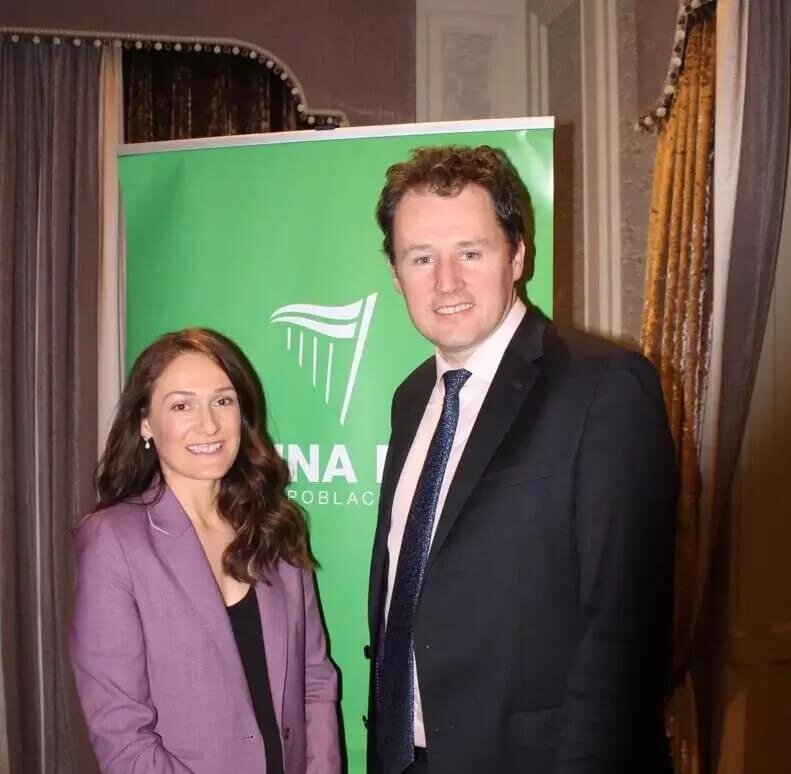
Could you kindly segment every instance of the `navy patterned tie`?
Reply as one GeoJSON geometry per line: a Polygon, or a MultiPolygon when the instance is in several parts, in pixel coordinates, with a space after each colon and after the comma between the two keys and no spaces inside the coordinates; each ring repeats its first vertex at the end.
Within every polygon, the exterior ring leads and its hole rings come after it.
{"type": "Polygon", "coordinates": [[[433,526],[438,499],[459,416],[459,392],[471,373],[464,369],[444,372],[445,395],[441,415],[429,447],[417,485],[406,523],[399,556],[383,642],[379,649],[376,666],[377,750],[385,774],[400,774],[414,761],[414,742],[413,623],[430,547],[433,526]]]}

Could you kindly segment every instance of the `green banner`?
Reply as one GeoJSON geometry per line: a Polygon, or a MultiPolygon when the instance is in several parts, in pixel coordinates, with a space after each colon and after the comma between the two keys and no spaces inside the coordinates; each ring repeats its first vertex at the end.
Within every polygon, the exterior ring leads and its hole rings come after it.
{"type": "Polygon", "coordinates": [[[411,326],[401,297],[394,290],[373,213],[388,165],[407,158],[410,149],[426,144],[492,145],[506,150],[530,190],[535,216],[536,263],[528,294],[546,313],[552,314],[553,132],[549,121],[470,122],[464,128],[416,125],[412,135],[390,128],[323,133],[307,132],[234,140],[164,146],[126,146],[120,160],[127,247],[127,364],[160,333],[193,325],[214,328],[236,341],[255,364],[267,395],[270,429],[294,475],[289,495],[301,504],[309,517],[313,549],[321,565],[317,576],[334,659],[342,674],[342,703],[350,774],[365,771],[365,733],[361,718],[366,713],[368,666],[362,651],[367,639],[366,604],[369,563],[381,471],[389,433],[390,400],[395,387],[432,350],[411,326]]]}

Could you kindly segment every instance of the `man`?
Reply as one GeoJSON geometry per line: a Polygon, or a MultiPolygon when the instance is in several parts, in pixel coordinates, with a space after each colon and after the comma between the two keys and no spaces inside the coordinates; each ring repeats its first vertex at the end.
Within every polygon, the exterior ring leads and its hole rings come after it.
{"type": "Polygon", "coordinates": [[[391,167],[376,210],[393,277],[416,329],[436,346],[436,353],[401,384],[393,397],[391,442],[385,466],[371,570],[369,616],[372,675],[369,720],[369,767],[371,774],[511,774],[652,774],[669,770],[662,715],[671,637],[675,492],[674,456],[658,381],[651,365],[642,357],[580,333],[563,332],[516,296],[528,252],[523,215],[524,187],[503,153],[484,146],[474,149],[451,147],[417,149],[409,161],[391,167]]]}

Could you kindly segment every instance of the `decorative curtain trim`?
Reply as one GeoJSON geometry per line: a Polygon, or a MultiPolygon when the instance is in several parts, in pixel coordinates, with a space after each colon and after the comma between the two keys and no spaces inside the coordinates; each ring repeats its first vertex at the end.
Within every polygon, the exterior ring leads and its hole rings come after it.
{"type": "Polygon", "coordinates": [[[99,48],[103,46],[143,49],[204,52],[208,54],[228,54],[249,58],[271,70],[285,82],[297,102],[297,112],[306,128],[348,126],[349,122],[343,111],[309,108],[302,85],[292,70],[286,63],[264,47],[237,39],[146,35],[108,32],[82,31],[0,26],[0,39],[6,38],[15,43],[25,39],[34,43],[69,44],[79,47],[84,45],[99,48]]]}
{"type": "Polygon", "coordinates": [[[679,6],[673,50],[663,88],[661,96],[652,109],[643,113],[634,127],[635,131],[649,131],[661,125],[666,121],[675,99],[678,81],[687,51],[687,44],[691,27],[699,11],[705,6],[715,4],[717,0],[682,0],[679,6]]]}

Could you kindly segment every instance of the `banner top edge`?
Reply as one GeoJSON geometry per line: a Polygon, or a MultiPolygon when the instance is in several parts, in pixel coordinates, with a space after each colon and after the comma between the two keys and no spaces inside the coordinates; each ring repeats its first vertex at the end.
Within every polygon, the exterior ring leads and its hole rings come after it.
{"type": "Polygon", "coordinates": [[[204,138],[142,143],[123,143],[118,146],[118,156],[131,156],[165,152],[251,146],[283,143],[372,138],[377,137],[461,133],[531,129],[555,129],[555,116],[542,116],[458,121],[411,123],[307,130],[204,138]]]}

